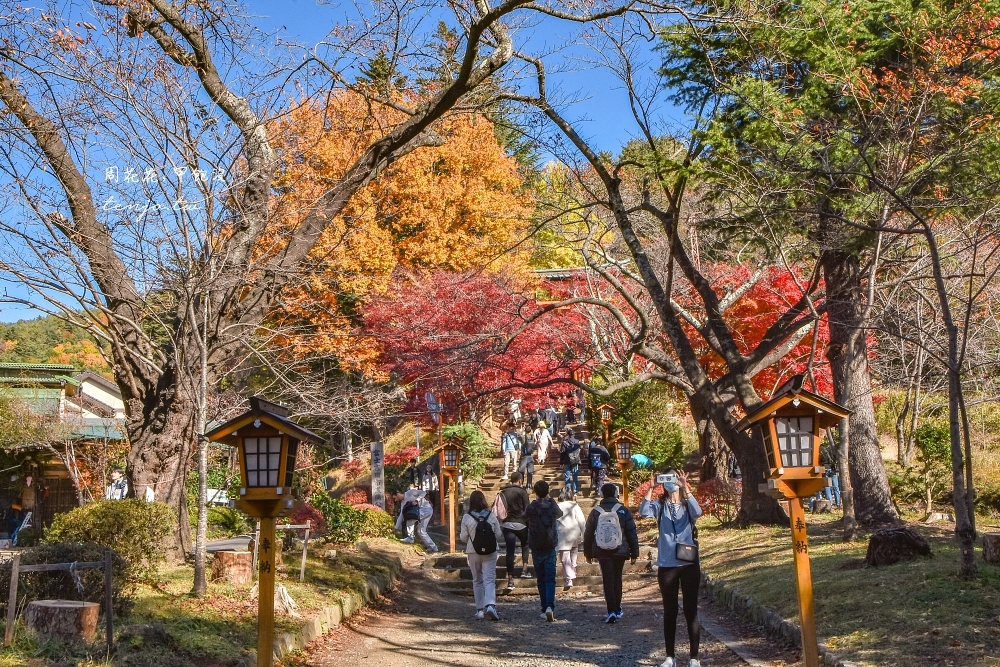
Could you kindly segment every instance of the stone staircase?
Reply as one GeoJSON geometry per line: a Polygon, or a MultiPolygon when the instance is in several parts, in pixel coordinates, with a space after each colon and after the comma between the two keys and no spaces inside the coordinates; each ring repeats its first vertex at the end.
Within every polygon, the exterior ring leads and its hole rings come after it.
{"type": "MultiPolygon", "coordinates": [[[[464,553],[465,543],[458,543],[458,554],[442,553],[426,558],[423,565],[432,578],[439,581],[441,590],[472,596],[472,576],[464,553]]],[[[573,588],[565,592],[561,589],[564,581],[561,563],[557,561],[556,584],[557,596],[585,592],[602,593],[602,581],[598,563],[587,564],[581,550],[578,560],[577,573],[573,588]]],[[[535,464],[533,482],[543,479],[550,484],[550,496],[557,498],[564,487],[563,474],[557,450],[552,450],[544,465],[535,464]]],[[[503,457],[498,455],[491,461],[487,472],[477,486],[465,489],[467,495],[477,488],[483,492],[491,504],[498,492],[510,482],[502,481],[503,457]]],[[[654,562],[656,550],[648,546],[640,546],[640,557],[635,564],[625,563],[625,582],[655,578],[654,562]]],[[[585,461],[580,466],[580,490],[575,499],[587,517],[599,499],[599,491],[591,488],[589,467],[585,461]]],[[[527,567],[532,578],[520,578],[521,566],[520,548],[518,548],[515,563],[515,588],[510,595],[537,595],[537,589],[533,566],[527,567]]],[[[497,578],[497,594],[506,594],[507,573],[504,561],[505,548],[501,545],[498,555],[497,578]]],[[[573,426],[580,441],[590,438],[583,424],[573,426]]],[[[431,528],[432,534],[445,537],[438,543],[447,543],[447,527],[431,528]]],[[[528,488],[529,495],[534,500],[534,494],[528,488]]]]}

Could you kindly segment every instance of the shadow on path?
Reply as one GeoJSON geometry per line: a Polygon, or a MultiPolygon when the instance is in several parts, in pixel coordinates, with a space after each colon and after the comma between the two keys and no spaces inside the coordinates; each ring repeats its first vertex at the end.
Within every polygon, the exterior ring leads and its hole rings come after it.
{"type": "MultiPolygon", "coordinates": [[[[662,635],[662,607],[655,583],[626,591],[624,603],[625,618],[612,626],[604,624],[605,608],[602,596],[587,594],[557,600],[556,623],[547,623],[539,618],[538,597],[500,598],[497,606],[502,621],[475,620],[473,598],[438,591],[435,580],[428,578],[417,562],[408,565],[396,590],[373,608],[362,612],[348,623],[318,640],[289,663],[298,667],[335,667],[357,665],[359,661],[379,667],[403,667],[431,665],[530,667],[580,666],[621,667],[636,665],[659,665],[665,657],[662,635]]],[[[748,664],[706,632],[702,634],[701,660],[704,667],[731,667],[748,664]]],[[[678,628],[678,665],[687,666],[688,647],[686,626],[681,616],[678,628]]],[[[779,667],[790,666],[788,649],[773,649],[778,659],[762,663],[779,667]]],[[[706,611],[715,620],[714,607],[706,611]]],[[[761,640],[759,644],[767,650],[769,644],[761,640]]]]}

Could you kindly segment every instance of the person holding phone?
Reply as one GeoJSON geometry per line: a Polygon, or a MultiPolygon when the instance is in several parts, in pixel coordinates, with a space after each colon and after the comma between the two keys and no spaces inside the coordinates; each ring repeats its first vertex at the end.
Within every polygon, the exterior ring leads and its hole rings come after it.
{"type": "Polygon", "coordinates": [[[701,628],[697,612],[697,605],[700,583],[700,570],[695,522],[702,511],[690,488],[686,473],[682,470],[671,469],[662,474],[653,474],[649,489],[639,507],[640,516],[656,519],[659,527],[658,542],[657,576],[664,609],[663,631],[667,657],[660,667],[679,667],[675,661],[675,640],[678,610],[678,588],[683,594],[683,607],[687,625],[690,644],[689,667],[701,667],[698,658],[701,628]],[[658,500],[652,500],[654,489],[663,488],[658,500]]]}

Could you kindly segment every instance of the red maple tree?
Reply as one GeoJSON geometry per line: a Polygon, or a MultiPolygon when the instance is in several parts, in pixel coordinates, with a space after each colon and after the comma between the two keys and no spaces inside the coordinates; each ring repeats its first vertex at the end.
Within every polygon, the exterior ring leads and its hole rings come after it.
{"type": "MultiPolygon", "coordinates": [[[[799,270],[775,266],[767,267],[762,275],[755,277],[751,267],[718,263],[703,268],[703,272],[721,298],[754,279],[752,287],[725,311],[724,318],[733,332],[738,348],[742,354],[749,355],[761,342],[769,327],[801,297],[808,283],[799,270]]],[[[814,392],[831,396],[833,391],[832,378],[824,353],[829,342],[829,331],[826,318],[821,317],[818,328],[812,329],[773,364],[762,369],[753,377],[754,386],[765,400],[778,387],[794,375],[808,373],[810,356],[813,360],[812,375],[816,384],[814,392]],[[813,341],[814,332],[817,338],[814,355],[813,341]]],[[[722,359],[692,328],[692,339],[702,343],[699,349],[701,363],[713,379],[721,378],[729,370],[722,359]]]]}
{"type": "Polygon", "coordinates": [[[482,271],[450,272],[441,270],[429,272],[398,272],[386,297],[373,300],[363,310],[364,335],[373,337],[381,350],[381,364],[393,379],[410,388],[411,408],[416,412],[425,411],[424,393],[431,389],[444,404],[446,413],[454,414],[461,406],[477,404],[488,395],[499,397],[515,395],[525,400],[525,408],[542,402],[548,393],[566,393],[573,388],[564,381],[588,359],[589,342],[583,316],[572,308],[560,309],[524,324],[543,307],[536,295],[538,280],[512,271],[496,273],[482,271]]]}

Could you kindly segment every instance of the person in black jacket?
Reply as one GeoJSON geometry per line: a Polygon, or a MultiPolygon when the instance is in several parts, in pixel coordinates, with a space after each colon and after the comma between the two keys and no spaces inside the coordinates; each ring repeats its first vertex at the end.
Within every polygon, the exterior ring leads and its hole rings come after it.
{"type": "Polygon", "coordinates": [[[534,457],[536,449],[536,439],[533,431],[522,432],[522,447],[519,461],[518,472],[524,477],[525,485],[531,488],[534,470],[534,457]]]}
{"type": "Polygon", "coordinates": [[[528,523],[529,543],[532,553],[542,611],[541,617],[548,622],[554,622],[556,566],[557,522],[562,515],[562,511],[554,500],[549,497],[549,484],[541,479],[532,486],[537,498],[531,502],[525,510],[525,517],[528,523]]]}
{"type": "Polygon", "coordinates": [[[511,476],[511,483],[503,488],[500,492],[506,511],[506,516],[502,522],[501,527],[506,547],[505,565],[508,578],[507,583],[508,592],[514,590],[514,564],[516,556],[515,550],[519,541],[522,555],[522,565],[521,578],[527,578],[531,576],[528,570],[528,557],[529,557],[527,520],[523,514],[530,501],[529,495],[522,485],[523,478],[521,472],[514,472],[511,476]]]}
{"type": "Polygon", "coordinates": [[[601,437],[595,437],[590,446],[588,459],[591,477],[591,486],[596,495],[606,482],[607,468],[611,459],[610,452],[603,446],[601,437]]]}
{"type": "Polygon", "coordinates": [[[404,471],[402,477],[408,488],[413,488],[417,489],[421,488],[421,474],[418,467],[418,461],[415,457],[410,460],[410,464],[404,471]]]}
{"type": "Polygon", "coordinates": [[[569,489],[571,493],[571,499],[574,499],[580,488],[579,479],[579,466],[581,459],[581,443],[575,439],[573,429],[567,428],[559,432],[562,438],[560,446],[560,461],[563,465],[564,487],[569,489]]]}
{"type": "Polygon", "coordinates": [[[622,578],[625,561],[629,558],[634,565],[639,555],[639,544],[636,525],[631,512],[617,499],[618,487],[614,484],[608,483],[601,486],[602,502],[593,509],[588,519],[584,535],[584,554],[589,564],[595,557],[599,562],[602,574],[604,593],[608,614],[604,622],[613,624],[624,616],[621,605],[622,593],[622,578]],[[611,512],[616,512],[621,530],[621,541],[617,548],[613,549],[600,548],[597,544],[596,532],[600,515],[611,512]]]}

